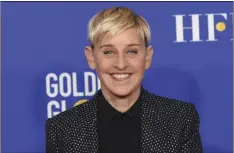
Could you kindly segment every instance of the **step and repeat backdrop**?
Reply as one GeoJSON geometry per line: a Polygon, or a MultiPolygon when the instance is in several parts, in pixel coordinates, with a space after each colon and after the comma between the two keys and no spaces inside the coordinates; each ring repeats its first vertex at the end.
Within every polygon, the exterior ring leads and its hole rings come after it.
{"type": "Polygon", "coordinates": [[[95,72],[89,69],[84,54],[84,48],[87,43],[87,28],[88,22],[93,15],[103,9],[115,6],[127,6],[146,18],[151,26],[152,32],[152,44],[154,48],[153,62],[151,68],[146,72],[143,86],[151,92],[167,97],[194,103],[200,115],[201,123],[200,130],[205,153],[232,153],[232,123],[232,101],[233,55],[232,51],[233,45],[232,31],[233,25],[233,2],[227,2],[2,2],[2,18],[1,22],[2,32],[2,146],[2,153],[23,152],[45,152],[45,120],[50,118],[92,97],[100,87],[100,82],[95,72]]]}

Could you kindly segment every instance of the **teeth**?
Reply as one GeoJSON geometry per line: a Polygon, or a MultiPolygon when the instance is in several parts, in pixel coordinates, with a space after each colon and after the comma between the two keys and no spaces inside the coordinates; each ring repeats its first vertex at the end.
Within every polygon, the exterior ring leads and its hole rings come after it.
{"type": "Polygon", "coordinates": [[[112,76],[118,79],[123,79],[128,77],[130,75],[128,74],[113,74],[112,76]]]}

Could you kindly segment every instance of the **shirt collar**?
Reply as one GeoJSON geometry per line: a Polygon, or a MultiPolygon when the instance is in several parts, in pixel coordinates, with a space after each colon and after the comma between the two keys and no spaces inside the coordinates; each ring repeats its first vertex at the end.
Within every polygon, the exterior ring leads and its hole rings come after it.
{"type": "Polygon", "coordinates": [[[140,120],[141,108],[141,103],[142,93],[142,89],[140,93],[140,94],[137,100],[132,106],[129,110],[124,113],[122,113],[118,111],[110,105],[108,101],[107,101],[102,93],[100,95],[98,99],[98,116],[100,120],[110,121],[114,119],[114,118],[119,116],[119,118],[121,114],[125,114],[130,116],[131,119],[136,120],[140,120]]]}

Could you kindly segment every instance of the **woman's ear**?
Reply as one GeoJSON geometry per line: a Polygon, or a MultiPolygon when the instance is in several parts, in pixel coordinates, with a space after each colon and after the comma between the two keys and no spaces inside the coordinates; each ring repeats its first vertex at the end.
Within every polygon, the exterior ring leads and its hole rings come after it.
{"type": "Polygon", "coordinates": [[[86,46],[85,49],[85,54],[88,64],[91,69],[95,69],[96,68],[96,64],[93,51],[93,48],[89,47],[91,46],[86,46]]]}
{"type": "Polygon", "coordinates": [[[146,52],[146,58],[145,69],[149,69],[151,65],[152,61],[153,51],[153,49],[152,45],[151,45],[147,47],[146,52]]]}

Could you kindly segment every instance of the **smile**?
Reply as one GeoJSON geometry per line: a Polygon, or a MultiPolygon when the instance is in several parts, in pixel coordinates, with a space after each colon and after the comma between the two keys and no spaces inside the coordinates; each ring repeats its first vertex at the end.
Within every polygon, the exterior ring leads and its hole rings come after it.
{"type": "Polygon", "coordinates": [[[129,78],[130,74],[112,74],[111,76],[116,79],[119,80],[124,80],[128,78],[129,78]]]}

